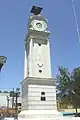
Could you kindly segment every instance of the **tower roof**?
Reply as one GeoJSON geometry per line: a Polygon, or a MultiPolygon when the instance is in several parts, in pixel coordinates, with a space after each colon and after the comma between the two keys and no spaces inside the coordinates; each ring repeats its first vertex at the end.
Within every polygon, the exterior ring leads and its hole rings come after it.
{"type": "Polygon", "coordinates": [[[42,8],[38,6],[33,6],[30,12],[34,14],[35,15],[41,14],[39,13],[41,12],[43,8],[42,8]]]}

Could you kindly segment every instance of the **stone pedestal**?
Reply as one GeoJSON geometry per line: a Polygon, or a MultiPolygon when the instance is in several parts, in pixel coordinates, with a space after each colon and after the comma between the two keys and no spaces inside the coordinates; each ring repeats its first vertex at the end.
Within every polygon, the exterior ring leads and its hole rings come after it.
{"type": "Polygon", "coordinates": [[[52,78],[41,78],[27,77],[27,78],[23,80],[21,84],[23,85],[21,85],[22,87],[22,110],[56,110],[56,90],[55,83],[52,78]]]}
{"type": "Polygon", "coordinates": [[[20,114],[19,112],[18,119],[19,120],[36,120],[34,119],[39,120],[68,120],[73,119],[71,120],[76,120],[80,119],[80,118],[72,117],[63,117],[60,112],[57,111],[56,102],[56,90],[55,83],[52,78],[39,78],[27,77],[27,78],[23,80],[21,84],[22,84],[22,110],[20,114]],[[41,99],[41,98],[45,98],[46,99],[41,99]]]}
{"type": "Polygon", "coordinates": [[[62,116],[55,110],[26,110],[28,111],[23,111],[19,114],[18,119],[20,120],[24,120],[22,119],[27,120],[36,120],[34,119],[39,120],[50,120],[55,118],[57,117],[55,116],[60,117],[62,116]]]}

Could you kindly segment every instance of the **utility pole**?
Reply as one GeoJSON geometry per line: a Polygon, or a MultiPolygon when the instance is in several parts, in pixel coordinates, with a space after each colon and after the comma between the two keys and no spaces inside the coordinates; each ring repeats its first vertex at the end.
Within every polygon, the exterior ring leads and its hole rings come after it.
{"type": "Polygon", "coordinates": [[[13,117],[14,107],[14,87],[13,89],[12,93],[13,91],[12,96],[12,115],[13,117]]]}
{"type": "Polygon", "coordinates": [[[12,110],[14,106],[14,87],[13,89],[12,100],[12,110]]]}
{"type": "Polygon", "coordinates": [[[9,96],[7,96],[7,116],[9,113],[9,100],[10,100],[9,96]]]}
{"type": "Polygon", "coordinates": [[[16,94],[15,98],[16,96],[15,107],[16,117],[17,119],[18,111],[18,104],[17,106],[18,103],[19,91],[21,89],[17,88],[16,90],[16,94]]]}

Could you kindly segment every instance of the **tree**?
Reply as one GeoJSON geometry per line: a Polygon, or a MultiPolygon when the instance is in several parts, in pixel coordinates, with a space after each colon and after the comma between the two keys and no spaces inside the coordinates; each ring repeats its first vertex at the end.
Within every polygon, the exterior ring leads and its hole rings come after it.
{"type": "Polygon", "coordinates": [[[4,93],[10,93],[8,91],[4,91],[4,93]]]}
{"type": "Polygon", "coordinates": [[[58,102],[70,103],[70,92],[69,88],[66,88],[67,85],[68,87],[68,83],[69,85],[71,81],[70,74],[71,73],[69,73],[67,68],[63,68],[62,66],[59,66],[58,71],[59,69],[59,73],[56,78],[57,80],[56,84],[57,86],[57,98],[58,102]]]}
{"type": "Polygon", "coordinates": [[[72,74],[71,72],[72,85],[70,87],[72,91],[73,95],[73,104],[76,110],[76,114],[77,112],[77,108],[80,107],[80,67],[73,69],[72,74]]]}
{"type": "Polygon", "coordinates": [[[63,68],[61,65],[58,69],[59,69],[59,75],[57,75],[57,97],[58,101],[60,101],[66,103],[72,103],[75,109],[76,109],[76,113],[77,113],[77,109],[80,105],[80,67],[73,69],[74,70],[70,73],[69,73],[67,68],[63,68]]]}

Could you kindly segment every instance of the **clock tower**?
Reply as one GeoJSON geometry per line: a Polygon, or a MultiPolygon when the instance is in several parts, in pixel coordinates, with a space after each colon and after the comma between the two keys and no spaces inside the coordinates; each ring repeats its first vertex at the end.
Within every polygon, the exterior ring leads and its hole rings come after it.
{"type": "Polygon", "coordinates": [[[46,18],[40,14],[42,8],[34,6],[33,5],[31,12],[33,15],[30,16],[28,22],[28,31],[25,40],[25,54],[24,71],[24,79],[21,84],[22,88],[22,110],[18,117],[19,120],[27,119],[31,120],[32,119],[38,119],[36,120],[43,118],[43,119],[52,118],[57,114],[56,101],[56,91],[55,82],[52,77],[51,72],[51,68],[50,51],[50,40],[49,42],[50,31],[48,31],[47,22],[46,18]]]}
{"type": "Polygon", "coordinates": [[[32,77],[47,78],[51,78],[51,69],[50,56],[49,37],[50,33],[51,32],[47,31],[47,21],[44,17],[39,14],[40,15],[34,15],[30,16],[28,24],[28,31],[25,41],[25,63],[24,67],[25,65],[24,76],[24,80],[27,77],[32,77]]]}

